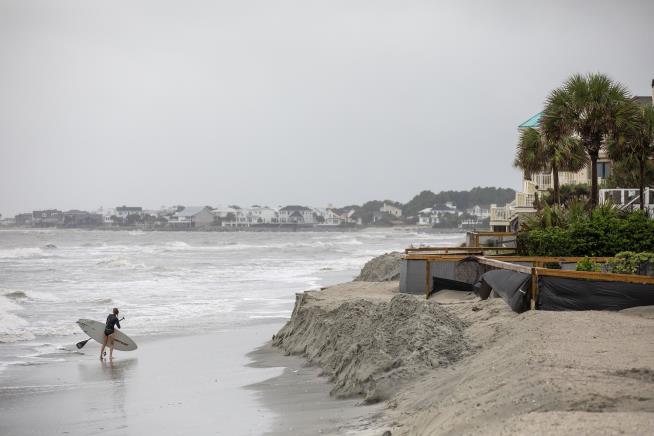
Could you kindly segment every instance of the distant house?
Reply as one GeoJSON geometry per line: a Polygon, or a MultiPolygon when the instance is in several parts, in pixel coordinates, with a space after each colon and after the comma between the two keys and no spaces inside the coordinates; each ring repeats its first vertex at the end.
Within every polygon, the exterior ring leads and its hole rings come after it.
{"type": "Polygon", "coordinates": [[[396,217],[401,217],[402,215],[402,211],[400,208],[388,203],[384,203],[382,207],[380,208],[380,212],[385,213],[387,213],[396,217]]]}
{"type": "Polygon", "coordinates": [[[211,211],[213,215],[217,217],[222,219],[227,218],[230,214],[234,214],[235,215],[237,211],[237,208],[229,206],[225,207],[226,206],[218,206],[211,211]]]}
{"type": "Polygon", "coordinates": [[[209,225],[214,222],[214,216],[209,207],[185,207],[184,209],[173,214],[168,222],[170,226],[178,228],[184,228],[201,227],[209,225]]]}
{"type": "Polygon", "coordinates": [[[460,212],[455,205],[451,202],[447,202],[444,204],[436,204],[430,208],[426,208],[418,212],[418,225],[425,226],[432,226],[436,224],[440,223],[442,217],[446,215],[460,215],[460,212]]]}
{"type": "Polygon", "coordinates": [[[110,209],[103,210],[102,217],[103,215],[103,224],[106,225],[110,225],[114,224],[112,217],[117,215],[115,209],[108,208],[110,209]]]}
{"type": "Polygon", "coordinates": [[[33,221],[33,214],[31,213],[22,213],[24,214],[19,214],[15,216],[15,225],[20,226],[31,226],[33,221]]]}
{"type": "Polygon", "coordinates": [[[458,214],[459,212],[456,206],[451,202],[447,202],[444,204],[437,204],[432,207],[432,213],[437,215],[444,214],[458,214]]]}
{"type": "Polygon", "coordinates": [[[476,205],[472,208],[466,209],[466,213],[479,219],[482,219],[487,218],[490,216],[490,212],[489,208],[483,207],[479,205],[476,205]]]}
{"type": "Polygon", "coordinates": [[[253,205],[251,208],[238,208],[230,207],[224,208],[220,207],[211,211],[214,215],[222,220],[221,226],[225,227],[247,227],[251,226],[277,224],[279,219],[279,215],[276,209],[266,206],[253,205]]]}
{"type": "Polygon", "coordinates": [[[325,210],[324,217],[324,225],[328,225],[335,226],[346,224],[351,222],[351,215],[355,212],[351,210],[350,212],[340,213],[334,209],[329,208],[325,210]]]}
{"type": "Polygon", "coordinates": [[[220,222],[222,227],[233,227],[238,226],[238,221],[240,208],[231,206],[218,206],[210,211],[214,216],[220,222]]]}
{"type": "Polygon", "coordinates": [[[432,224],[432,208],[427,208],[420,210],[418,213],[418,222],[417,224],[421,226],[431,226],[432,224]]]}
{"type": "Polygon", "coordinates": [[[127,218],[127,216],[132,215],[137,215],[141,217],[144,215],[143,208],[141,207],[130,207],[123,205],[124,206],[120,206],[115,209],[115,215],[120,218],[127,218]]]}
{"type": "Polygon", "coordinates": [[[59,210],[54,209],[52,210],[48,210],[32,211],[32,225],[38,227],[49,227],[58,226],[63,224],[63,212],[59,210]]]}
{"type": "Polygon", "coordinates": [[[278,223],[279,217],[278,211],[272,208],[265,206],[263,207],[255,205],[246,211],[246,215],[249,219],[248,220],[250,225],[273,224],[278,223]]]}
{"type": "Polygon", "coordinates": [[[313,224],[317,223],[316,214],[314,210],[305,206],[292,205],[283,207],[279,211],[279,224],[313,224]]]}
{"type": "Polygon", "coordinates": [[[102,215],[100,214],[77,210],[70,210],[63,213],[63,225],[66,227],[93,227],[97,226],[102,225],[104,221],[102,215]]]}

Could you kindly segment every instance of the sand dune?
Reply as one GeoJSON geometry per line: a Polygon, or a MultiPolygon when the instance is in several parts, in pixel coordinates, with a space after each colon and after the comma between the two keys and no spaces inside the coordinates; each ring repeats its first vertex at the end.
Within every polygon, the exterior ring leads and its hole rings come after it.
{"type": "Polygon", "coordinates": [[[654,419],[654,324],[650,308],[631,309],[622,313],[596,312],[552,312],[538,311],[515,315],[501,299],[481,301],[466,293],[442,292],[426,301],[420,296],[399,295],[397,282],[375,283],[357,282],[335,286],[322,291],[299,294],[292,319],[274,338],[274,344],[289,353],[303,355],[323,369],[334,381],[333,394],[338,396],[359,394],[369,401],[384,400],[384,409],[364,433],[381,434],[389,429],[393,435],[488,434],[638,434],[651,430],[654,419]]]}

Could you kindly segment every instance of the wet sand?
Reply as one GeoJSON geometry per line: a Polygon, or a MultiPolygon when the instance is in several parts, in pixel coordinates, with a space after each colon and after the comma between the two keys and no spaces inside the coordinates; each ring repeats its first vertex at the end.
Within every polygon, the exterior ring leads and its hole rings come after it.
{"type": "Polygon", "coordinates": [[[206,335],[161,338],[136,338],[140,348],[133,352],[115,352],[113,362],[98,360],[99,344],[91,341],[77,354],[67,355],[63,362],[11,367],[0,375],[0,436],[46,435],[263,435],[304,435],[329,434],[329,429],[341,429],[345,423],[365,426],[365,420],[358,419],[374,412],[374,408],[356,406],[361,400],[335,400],[329,397],[330,386],[326,378],[318,377],[319,369],[307,367],[303,359],[287,357],[265,344],[281,325],[271,323],[206,335]]]}
{"type": "Polygon", "coordinates": [[[333,385],[318,367],[310,365],[303,358],[285,355],[278,349],[268,343],[248,355],[255,361],[250,366],[258,368],[285,367],[281,375],[252,385],[247,388],[256,392],[264,405],[276,413],[271,428],[266,434],[270,436],[299,435],[318,435],[351,434],[364,435],[371,428],[372,422],[383,409],[383,404],[365,405],[361,398],[347,399],[336,399],[329,395],[333,385]]]}
{"type": "Polygon", "coordinates": [[[274,412],[262,406],[254,391],[242,389],[247,385],[279,375],[283,368],[253,368],[246,366],[250,360],[245,355],[268,338],[272,327],[268,324],[240,329],[236,332],[222,332],[209,335],[140,340],[139,349],[133,352],[115,352],[113,362],[98,360],[99,344],[89,342],[80,354],[69,357],[63,362],[26,367],[13,367],[4,372],[0,380],[0,434],[5,435],[185,435],[189,434],[254,435],[265,433],[272,423],[274,412]]]}

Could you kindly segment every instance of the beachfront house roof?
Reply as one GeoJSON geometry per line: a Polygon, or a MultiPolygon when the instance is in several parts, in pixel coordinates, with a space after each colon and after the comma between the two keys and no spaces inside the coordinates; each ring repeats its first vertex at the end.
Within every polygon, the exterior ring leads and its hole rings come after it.
{"type": "Polygon", "coordinates": [[[179,217],[192,217],[198,214],[206,209],[209,209],[206,207],[185,207],[183,210],[175,213],[174,216],[179,217]]]}
{"type": "Polygon", "coordinates": [[[636,96],[632,97],[632,101],[640,105],[650,105],[654,104],[654,95],[652,96],[636,96]]]}
{"type": "Polygon", "coordinates": [[[129,207],[124,205],[116,208],[116,211],[119,212],[135,213],[139,213],[143,211],[142,207],[129,207]]]}
{"type": "Polygon", "coordinates": [[[457,208],[451,203],[449,202],[445,204],[435,204],[432,208],[432,212],[435,213],[455,213],[457,212],[457,208]]]}
{"type": "MultiPolygon", "coordinates": [[[[541,120],[543,112],[539,112],[531,117],[527,120],[522,123],[518,126],[519,129],[534,128],[538,128],[540,120],[541,120]]],[[[654,104],[654,96],[634,96],[631,100],[641,105],[654,104]]]]}
{"type": "Polygon", "coordinates": [[[518,126],[519,129],[533,128],[537,128],[539,124],[543,112],[539,112],[518,126]]]}
{"type": "Polygon", "coordinates": [[[288,212],[289,214],[295,212],[311,211],[311,209],[307,207],[298,205],[290,205],[284,207],[280,209],[280,212],[288,212]]]}

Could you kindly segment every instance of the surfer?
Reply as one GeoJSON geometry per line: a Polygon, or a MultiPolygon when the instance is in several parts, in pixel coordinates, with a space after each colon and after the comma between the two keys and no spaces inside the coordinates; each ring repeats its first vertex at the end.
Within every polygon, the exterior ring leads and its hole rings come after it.
{"type": "Polygon", "coordinates": [[[121,328],[118,316],[119,312],[118,308],[113,308],[112,312],[107,318],[104,333],[104,340],[100,352],[100,360],[102,360],[104,352],[106,346],[109,346],[110,350],[109,357],[111,361],[112,357],[114,346],[114,340],[113,336],[115,327],[121,328]]]}

